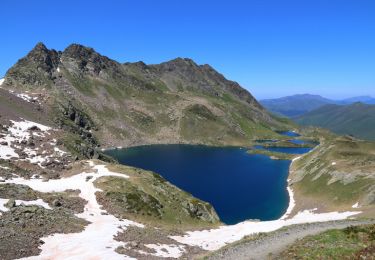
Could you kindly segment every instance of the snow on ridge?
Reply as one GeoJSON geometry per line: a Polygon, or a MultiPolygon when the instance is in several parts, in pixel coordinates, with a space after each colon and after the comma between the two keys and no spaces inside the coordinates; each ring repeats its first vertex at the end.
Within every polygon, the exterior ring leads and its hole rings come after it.
{"type": "MultiPolygon", "coordinates": [[[[39,137],[44,137],[50,134],[51,127],[27,120],[19,121],[10,120],[11,124],[7,129],[7,133],[2,137],[0,139],[0,143],[2,143],[0,146],[0,159],[4,159],[19,158],[19,156],[16,152],[16,148],[21,149],[22,147],[19,143],[26,141],[33,135],[39,137]],[[29,130],[34,129],[35,130],[29,130]]],[[[25,160],[30,162],[39,164],[39,167],[45,161],[49,159],[48,157],[37,156],[37,152],[36,147],[32,149],[28,147],[22,149],[29,156],[25,160]]]]}
{"type": "Polygon", "coordinates": [[[0,86],[4,83],[5,79],[3,78],[1,78],[0,81],[0,86]]]}

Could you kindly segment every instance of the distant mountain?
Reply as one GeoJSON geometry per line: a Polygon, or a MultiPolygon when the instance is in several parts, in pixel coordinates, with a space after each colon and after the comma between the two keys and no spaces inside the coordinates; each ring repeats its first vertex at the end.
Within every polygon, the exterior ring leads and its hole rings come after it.
{"type": "Polygon", "coordinates": [[[366,104],[375,104],[375,98],[368,96],[360,96],[356,97],[348,98],[340,101],[344,104],[351,104],[356,102],[360,102],[366,104]]]}
{"type": "Polygon", "coordinates": [[[308,113],[295,118],[294,120],[301,125],[308,125],[317,126],[329,129],[339,134],[345,134],[352,135],[358,138],[369,140],[375,140],[375,105],[371,105],[360,103],[360,102],[349,105],[338,105],[332,104],[324,106],[308,113]]]}
{"type": "Polygon", "coordinates": [[[274,99],[264,99],[259,102],[270,111],[276,114],[293,118],[293,117],[297,117],[307,113],[328,104],[346,105],[355,103],[360,102],[366,104],[375,104],[375,98],[368,96],[361,96],[349,98],[341,100],[334,100],[328,99],[318,95],[304,94],[299,94],[290,96],[274,99]]]}
{"type": "Polygon", "coordinates": [[[299,94],[297,95],[290,96],[274,99],[269,99],[261,100],[260,103],[270,111],[276,114],[285,116],[289,117],[293,117],[301,115],[320,107],[329,104],[333,104],[336,102],[318,95],[304,94],[299,94]]]}

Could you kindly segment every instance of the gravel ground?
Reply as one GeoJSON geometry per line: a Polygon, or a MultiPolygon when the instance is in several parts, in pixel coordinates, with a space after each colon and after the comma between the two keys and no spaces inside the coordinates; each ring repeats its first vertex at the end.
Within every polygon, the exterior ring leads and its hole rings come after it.
{"type": "Polygon", "coordinates": [[[266,234],[257,239],[240,242],[217,251],[210,255],[204,259],[234,259],[238,260],[245,259],[278,259],[277,256],[290,245],[294,243],[298,239],[300,239],[309,235],[314,235],[330,229],[341,229],[353,225],[359,225],[375,223],[375,220],[370,221],[370,220],[363,221],[355,220],[345,220],[343,221],[339,221],[316,223],[297,225],[284,228],[271,233],[266,234]]]}

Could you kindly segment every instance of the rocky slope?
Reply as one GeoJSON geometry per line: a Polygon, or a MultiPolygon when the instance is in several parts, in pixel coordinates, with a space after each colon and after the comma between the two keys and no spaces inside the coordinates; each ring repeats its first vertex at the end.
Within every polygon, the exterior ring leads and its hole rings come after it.
{"type": "Polygon", "coordinates": [[[294,210],[295,213],[302,209],[311,208],[316,208],[318,212],[325,212],[329,211],[357,209],[363,211],[363,216],[374,217],[375,201],[375,143],[360,140],[347,136],[339,137],[332,135],[325,135],[320,132],[320,140],[321,144],[314,149],[309,153],[299,158],[292,163],[289,183],[295,194],[296,206],[294,210]]]}
{"type": "Polygon", "coordinates": [[[49,101],[43,104],[48,107],[50,119],[61,127],[78,133],[94,144],[99,141],[103,147],[124,146],[157,143],[198,143],[218,145],[248,145],[252,139],[276,137],[275,130],[288,129],[288,123],[272,116],[255,100],[251,94],[236,83],[228,80],[208,65],[197,65],[193,60],[180,58],[156,65],[147,65],[141,62],[121,64],[97,53],[94,49],[75,44],[70,45],[62,52],[48,49],[40,42],[27,56],[19,60],[7,73],[2,87],[22,93],[28,91],[42,96],[49,101]]]}

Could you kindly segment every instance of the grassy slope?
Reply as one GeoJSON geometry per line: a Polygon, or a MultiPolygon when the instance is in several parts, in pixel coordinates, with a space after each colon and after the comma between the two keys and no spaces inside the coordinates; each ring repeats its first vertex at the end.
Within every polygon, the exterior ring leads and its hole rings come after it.
{"type": "Polygon", "coordinates": [[[295,121],[300,124],[317,126],[329,129],[339,134],[349,134],[362,139],[371,140],[375,140],[375,128],[373,127],[375,124],[375,105],[367,105],[359,103],[356,103],[348,106],[328,105],[296,118],[295,121]]]}
{"type": "Polygon", "coordinates": [[[337,137],[327,136],[325,140],[321,140],[321,144],[311,152],[293,163],[291,170],[292,187],[295,193],[297,204],[296,210],[313,208],[317,208],[322,211],[343,210],[352,210],[352,205],[358,202],[362,206],[361,210],[367,209],[369,213],[373,211],[375,188],[375,143],[362,141],[346,137],[337,137]]]}
{"type": "Polygon", "coordinates": [[[277,259],[373,259],[375,252],[375,225],[365,225],[367,226],[350,227],[340,230],[330,230],[318,235],[310,236],[298,241],[283,252],[277,259]]]}
{"type": "Polygon", "coordinates": [[[195,198],[190,194],[183,191],[168,182],[157,174],[147,171],[131,167],[116,165],[110,165],[109,168],[114,171],[126,174],[130,178],[126,179],[114,177],[102,177],[95,182],[96,186],[104,191],[96,194],[100,202],[107,210],[111,214],[119,215],[123,218],[131,219],[135,221],[167,229],[185,230],[212,227],[216,227],[220,222],[218,217],[211,205],[195,198]]]}

